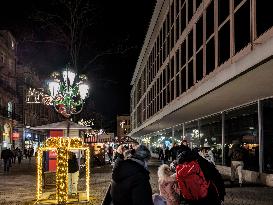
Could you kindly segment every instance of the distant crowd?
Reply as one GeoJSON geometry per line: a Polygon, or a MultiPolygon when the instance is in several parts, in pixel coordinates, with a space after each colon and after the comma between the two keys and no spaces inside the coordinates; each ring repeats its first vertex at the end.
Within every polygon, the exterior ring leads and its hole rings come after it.
{"type": "Polygon", "coordinates": [[[4,166],[4,172],[9,172],[11,167],[12,167],[12,164],[16,164],[16,158],[19,165],[20,165],[24,155],[27,160],[28,158],[30,163],[32,157],[34,154],[34,149],[32,148],[26,149],[25,147],[24,151],[17,147],[16,149],[12,148],[13,149],[7,148],[3,148],[2,152],[1,153],[1,159],[3,160],[4,166]]]}

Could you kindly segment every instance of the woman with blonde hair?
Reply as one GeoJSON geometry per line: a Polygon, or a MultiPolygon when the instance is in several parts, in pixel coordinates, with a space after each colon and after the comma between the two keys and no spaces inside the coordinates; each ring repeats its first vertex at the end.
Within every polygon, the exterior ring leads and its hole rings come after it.
{"type": "Polygon", "coordinates": [[[176,178],[176,174],[172,172],[170,167],[168,165],[164,164],[160,166],[158,170],[158,174],[159,180],[158,180],[160,195],[164,197],[166,199],[167,203],[167,205],[179,205],[180,203],[180,190],[178,186],[176,178]]]}

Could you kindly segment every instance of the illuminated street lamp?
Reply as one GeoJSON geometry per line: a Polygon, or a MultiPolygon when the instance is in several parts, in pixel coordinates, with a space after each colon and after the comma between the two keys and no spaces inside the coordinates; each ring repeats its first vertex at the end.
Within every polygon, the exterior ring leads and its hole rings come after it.
{"type": "Polygon", "coordinates": [[[51,75],[51,79],[48,84],[48,88],[51,96],[51,101],[56,110],[56,111],[60,113],[66,117],[68,117],[73,114],[78,114],[82,109],[85,100],[88,95],[89,87],[87,83],[87,77],[84,75],[78,75],[67,67],[61,74],[57,72],[53,72],[51,75]]]}

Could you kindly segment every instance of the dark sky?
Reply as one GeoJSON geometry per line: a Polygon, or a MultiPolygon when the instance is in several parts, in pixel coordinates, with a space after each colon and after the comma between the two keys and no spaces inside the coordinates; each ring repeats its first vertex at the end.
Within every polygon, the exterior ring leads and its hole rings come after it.
{"type": "MultiPolygon", "coordinates": [[[[117,114],[129,114],[130,92],[131,87],[130,83],[137,60],[144,41],[156,0],[117,0],[113,1],[109,0],[90,0],[91,6],[94,10],[90,17],[92,24],[85,33],[84,37],[85,41],[83,48],[80,53],[81,57],[78,72],[87,74],[89,78],[91,86],[90,96],[85,109],[91,112],[99,113],[103,116],[106,126],[115,127],[115,119],[117,114]],[[110,54],[101,56],[84,70],[82,69],[86,62],[95,56],[110,50],[110,54]]],[[[62,13],[62,9],[54,7],[51,3],[55,0],[42,0],[44,1],[30,0],[19,1],[15,0],[10,0],[5,2],[5,6],[1,5],[0,12],[0,29],[5,29],[10,30],[18,41],[18,56],[20,63],[33,65],[41,75],[45,77],[55,70],[60,70],[66,65],[68,60],[64,48],[55,44],[45,43],[41,42],[55,39],[51,34],[50,31],[42,30],[40,25],[35,21],[33,17],[38,10],[47,11],[56,11],[62,13]],[[37,42],[21,41],[30,37],[37,42]]]]}

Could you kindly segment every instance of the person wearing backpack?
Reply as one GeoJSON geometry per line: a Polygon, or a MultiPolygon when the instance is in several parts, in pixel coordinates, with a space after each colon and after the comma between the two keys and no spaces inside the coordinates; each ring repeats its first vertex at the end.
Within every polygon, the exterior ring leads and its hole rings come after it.
{"type": "Polygon", "coordinates": [[[176,167],[176,178],[178,182],[179,187],[181,191],[181,201],[187,204],[192,205],[206,204],[213,205],[221,205],[224,200],[225,190],[224,183],[222,178],[220,174],[214,165],[202,157],[197,153],[190,150],[187,150],[178,155],[178,164],[176,167]]]}
{"type": "Polygon", "coordinates": [[[229,150],[229,154],[228,154],[231,159],[231,183],[233,184],[235,180],[236,171],[237,173],[238,171],[239,183],[240,187],[242,186],[243,178],[242,169],[243,171],[244,163],[244,150],[241,146],[239,141],[238,140],[234,140],[231,149],[229,150]]]}

